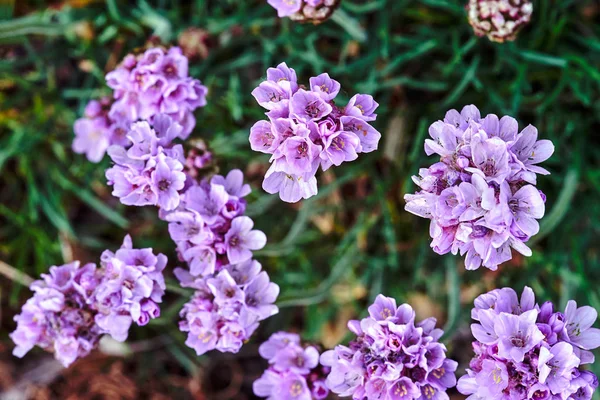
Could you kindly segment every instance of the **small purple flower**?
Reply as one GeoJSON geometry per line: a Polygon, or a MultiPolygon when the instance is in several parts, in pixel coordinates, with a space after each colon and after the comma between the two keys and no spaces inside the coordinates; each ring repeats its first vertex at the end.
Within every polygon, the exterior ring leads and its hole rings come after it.
{"type": "Polygon", "coordinates": [[[49,274],[42,274],[42,280],[34,281],[30,287],[34,294],[24,305],[20,314],[14,317],[18,327],[9,335],[16,345],[12,354],[21,358],[36,345],[54,354],[55,358],[62,364],[67,367],[77,359],[88,355],[97,344],[103,333],[102,329],[95,324],[94,318],[97,312],[89,303],[98,282],[96,274],[96,266],[92,264],[87,264],[81,267],[78,261],[68,264],[50,267],[49,274]]]}
{"type": "MultiPolygon", "coordinates": [[[[596,376],[580,369],[584,361],[579,357],[576,347],[570,343],[564,321],[566,316],[558,312],[553,312],[553,305],[547,301],[541,307],[536,304],[533,291],[526,287],[520,299],[511,288],[497,289],[478,297],[475,301],[475,307],[472,311],[472,316],[477,322],[470,327],[476,340],[473,344],[475,355],[465,376],[461,377],[457,384],[458,391],[472,399],[549,399],[553,400],[578,398],[572,394],[579,392],[582,398],[590,399],[597,385],[596,376]],[[583,382],[577,378],[585,374],[583,382]]],[[[572,302],[570,313],[577,308],[572,302]]],[[[588,306],[584,313],[590,313],[588,306]]]]}
{"type": "Polygon", "coordinates": [[[532,127],[527,127],[519,135],[517,121],[507,116],[500,118],[492,114],[482,118],[476,106],[466,106],[460,113],[455,110],[449,110],[443,121],[437,121],[429,127],[430,139],[425,139],[425,152],[429,155],[438,154],[441,160],[426,169],[421,169],[413,179],[420,189],[417,193],[405,195],[407,211],[430,220],[431,247],[439,254],[451,253],[465,255],[465,268],[472,270],[483,266],[495,271],[500,264],[512,258],[511,248],[526,256],[531,256],[531,249],[524,244],[539,231],[538,219],[542,218],[545,212],[545,196],[534,187],[536,173],[547,172],[525,158],[539,149],[540,158],[535,158],[535,163],[548,159],[554,150],[550,141],[537,141],[537,131],[532,127]]]}
{"type": "MultiPolygon", "coordinates": [[[[269,121],[259,121],[251,128],[249,139],[252,149],[256,151],[271,154],[271,166],[265,176],[262,189],[271,194],[278,193],[282,201],[293,202],[312,197],[317,194],[316,174],[319,168],[326,170],[333,165],[338,166],[345,162],[353,161],[358,158],[358,154],[373,151],[377,149],[381,134],[366,121],[376,120],[375,110],[378,106],[371,96],[362,94],[355,95],[345,107],[340,107],[335,104],[335,100],[340,90],[340,84],[326,73],[310,78],[308,90],[298,87],[296,72],[283,63],[274,68],[269,68],[267,72],[267,80],[261,83],[252,93],[260,105],[268,110],[269,121]]],[[[319,7],[331,1],[327,0],[304,7],[319,7]]]]}
{"type": "Polygon", "coordinates": [[[445,358],[446,347],[437,341],[443,332],[435,327],[435,319],[431,318],[415,324],[415,313],[407,303],[397,307],[394,299],[379,295],[374,304],[369,307],[369,316],[359,321],[349,321],[348,328],[358,336],[346,347],[341,345],[321,355],[321,364],[332,368],[325,383],[331,391],[342,397],[350,396],[354,399],[372,398],[399,399],[414,399],[431,398],[442,399],[447,398],[446,390],[456,384],[454,372],[457,366],[456,362],[445,358]]]}
{"type": "Polygon", "coordinates": [[[329,74],[324,73],[316,77],[309,78],[309,83],[311,91],[318,93],[321,98],[325,101],[330,101],[334,99],[340,91],[341,85],[336,81],[330,78],[329,74]]]}
{"type": "Polygon", "coordinates": [[[297,12],[302,8],[303,0],[268,0],[268,3],[278,11],[278,15],[280,18],[289,16],[297,12]]]}
{"type": "Polygon", "coordinates": [[[186,344],[192,348],[200,355],[215,349],[222,352],[231,352],[236,353],[258,327],[260,321],[278,312],[277,307],[273,304],[279,292],[279,287],[273,283],[270,283],[266,272],[260,272],[261,266],[257,261],[250,261],[243,264],[225,266],[215,275],[208,275],[204,277],[196,277],[186,270],[179,268],[175,269],[175,274],[183,287],[190,287],[197,290],[190,301],[186,303],[180,313],[180,329],[188,334],[186,344]],[[269,312],[255,312],[259,303],[261,311],[269,312]]]}
{"type": "Polygon", "coordinates": [[[279,332],[272,335],[267,342],[263,343],[259,348],[260,355],[269,361],[269,367],[260,378],[253,383],[253,390],[255,395],[272,400],[279,399],[292,399],[319,400],[324,399],[328,396],[329,392],[323,381],[326,372],[323,367],[319,366],[319,352],[315,346],[302,346],[298,335],[285,332],[279,332]]]}

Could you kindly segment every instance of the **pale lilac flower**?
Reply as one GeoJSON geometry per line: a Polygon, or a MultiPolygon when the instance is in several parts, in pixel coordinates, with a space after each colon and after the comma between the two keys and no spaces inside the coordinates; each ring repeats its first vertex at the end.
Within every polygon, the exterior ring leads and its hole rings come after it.
{"type": "Polygon", "coordinates": [[[448,111],[443,121],[436,121],[429,129],[430,139],[425,139],[425,151],[428,155],[439,154],[440,161],[420,170],[413,180],[420,189],[417,193],[405,195],[407,211],[430,220],[431,247],[438,254],[451,253],[465,255],[465,268],[472,270],[483,266],[495,271],[500,264],[512,259],[512,248],[526,256],[531,256],[531,250],[525,243],[539,231],[538,219],[542,218],[545,212],[545,196],[534,186],[536,173],[548,172],[533,164],[548,159],[554,150],[550,141],[537,141],[537,131],[531,125],[519,133],[517,121],[507,116],[500,118],[492,114],[482,117],[476,106],[466,106],[460,113],[455,110],[448,111]],[[526,159],[539,150],[539,155],[534,161],[526,159]]]}
{"type": "Polygon", "coordinates": [[[322,354],[321,364],[332,368],[325,383],[331,391],[342,397],[352,396],[353,399],[376,398],[400,400],[417,399],[447,399],[446,390],[456,385],[455,371],[458,364],[454,361],[445,358],[446,347],[437,341],[443,332],[435,327],[435,319],[431,318],[415,323],[415,313],[407,303],[397,307],[394,299],[379,295],[373,305],[369,307],[369,316],[359,321],[349,321],[348,328],[357,335],[356,340],[351,341],[348,347],[340,345],[335,348],[322,354]]]}
{"type": "Polygon", "coordinates": [[[154,255],[151,249],[133,249],[131,239],[128,234],[124,240],[122,247],[115,253],[107,250],[102,254],[100,271],[101,277],[91,300],[94,307],[98,312],[94,318],[99,327],[118,341],[125,341],[132,323],[143,325],[147,324],[149,319],[158,317],[160,313],[158,307],[166,288],[163,275],[163,271],[167,262],[167,257],[162,254],[154,255]]]}
{"type": "MultiPolygon", "coordinates": [[[[198,182],[193,182],[183,189],[180,195],[181,200],[176,210],[163,213],[159,216],[169,222],[169,231],[176,244],[180,259],[187,262],[193,276],[208,276],[220,271],[227,265],[241,264],[251,259],[253,251],[263,248],[266,243],[266,237],[263,232],[253,229],[253,220],[244,215],[246,207],[245,197],[250,193],[250,186],[244,183],[243,174],[240,170],[232,170],[225,176],[216,175],[198,182]]],[[[255,305],[259,306],[261,302],[257,301],[255,305]]]]}
{"type": "Polygon", "coordinates": [[[17,328],[10,336],[16,345],[13,354],[18,357],[22,357],[36,345],[54,353],[56,359],[66,367],[73,363],[76,359],[87,356],[96,346],[102,335],[107,334],[120,341],[125,341],[131,323],[146,325],[150,319],[156,318],[161,314],[157,303],[161,302],[165,287],[162,271],[168,259],[162,254],[155,256],[150,249],[133,249],[130,236],[126,236],[122,247],[116,253],[106,250],[101,257],[101,267],[97,269],[95,264],[87,264],[81,267],[78,261],[63,265],[50,267],[49,274],[42,274],[42,280],[36,281],[30,286],[34,294],[23,307],[21,314],[16,316],[17,328]]]}
{"type": "Polygon", "coordinates": [[[271,166],[265,176],[262,189],[271,194],[278,193],[282,201],[293,202],[312,197],[317,194],[316,174],[319,168],[325,170],[357,159],[359,154],[373,151],[377,149],[381,134],[368,123],[376,118],[375,110],[379,106],[370,95],[356,94],[345,107],[340,107],[335,104],[335,99],[340,90],[340,84],[326,73],[310,78],[308,90],[298,87],[296,72],[283,63],[274,68],[269,68],[267,72],[267,80],[261,83],[252,93],[260,105],[266,109],[269,120],[259,121],[251,128],[249,139],[251,147],[255,151],[271,154],[271,166]]]}
{"type": "Polygon", "coordinates": [[[73,128],[75,135],[72,146],[74,152],[81,154],[85,154],[89,161],[97,163],[103,158],[109,146],[114,145],[126,146],[130,141],[125,137],[129,126],[129,121],[114,120],[109,117],[108,112],[111,102],[110,98],[103,98],[99,100],[91,100],[86,106],[84,116],[76,120],[73,128]]]}
{"type": "Polygon", "coordinates": [[[197,107],[203,107],[206,103],[207,88],[198,80],[188,77],[188,60],[177,46],[167,50],[160,48],[152,48],[137,56],[130,55],[126,57],[122,64],[106,75],[107,85],[114,90],[114,100],[109,115],[115,119],[123,119],[133,122],[139,119],[150,120],[158,113],[167,114],[182,127],[177,137],[185,139],[189,136],[195,124],[192,113],[197,107]]]}
{"type": "MultiPolygon", "coordinates": [[[[477,322],[470,327],[476,340],[473,344],[475,355],[465,376],[461,377],[457,385],[459,392],[474,400],[536,399],[571,400],[579,398],[591,399],[593,392],[597,386],[596,376],[579,368],[585,361],[578,356],[583,353],[570,342],[565,314],[554,312],[552,304],[546,301],[541,307],[536,304],[533,291],[526,287],[520,299],[511,288],[497,289],[478,297],[475,301],[475,307],[472,311],[472,318],[477,322]]],[[[594,322],[596,313],[586,306],[581,315],[591,315],[589,326],[594,322]]],[[[569,311],[574,318],[576,304],[570,302],[569,311]]],[[[591,348],[599,347],[600,343],[595,343],[591,348]]]]}
{"type": "Polygon", "coordinates": [[[190,301],[186,303],[180,313],[180,329],[187,334],[186,345],[194,349],[200,355],[215,349],[222,352],[238,352],[244,342],[248,340],[261,321],[279,312],[274,303],[279,292],[279,287],[275,284],[270,282],[266,272],[260,272],[261,266],[257,261],[250,261],[242,264],[224,266],[217,275],[210,275],[203,277],[196,277],[186,270],[179,268],[175,269],[175,274],[183,287],[190,287],[197,290],[190,301]]]}
{"type": "Polygon", "coordinates": [[[102,329],[95,324],[94,318],[97,312],[90,304],[93,293],[98,283],[95,264],[88,264],[81,266],[78,261],[68,264],[50,267],[49,274],[42,274],[42,280],[35,281],[29,288],[35,293],[24,305],[20,314],[14,317],[17,324],[16,330],[9,335],[16,345],[12,354],[21,358],[36,345],[54,354],[55,358],[62,364],[67,367],[77,359],[88,355],[97,344],[103,333],[102,329]]]}
{"type": "Polygon", "coordinates": [[[313,400],[323,400],[329,395],[329,391],[324,383],[324,376],[328,373],[328,368],[319,366],[319,350],[313,346],[303,346],[298,335],[285,332],[276,332],[265,342],[259,348],[259,354],[269,362],[269,367],[260,378],[253,383],[253,390],[255,395],[272,400],[294,400],[298,399],[313,400]]]}
{"type": "Polygon", "coordinates": [[[181,192],[185,185],[186,177],[183,171],[183,150],[181,146],[172,144],[171,140],[181,132],[182,127],[168,116],[159,114],[154,117],[155,125],[151,126],[146,120],[132,124],[127,136],[132,145],[127,149],[121,146],[113,145],[108,150],[109,155],[115,165],[106,171],[107,183],[113,186],[113,195],[119,198],[123,204],[140,206],[151,205],[156,205],[167,211],[176,209],[179,205],[181,192]]]}

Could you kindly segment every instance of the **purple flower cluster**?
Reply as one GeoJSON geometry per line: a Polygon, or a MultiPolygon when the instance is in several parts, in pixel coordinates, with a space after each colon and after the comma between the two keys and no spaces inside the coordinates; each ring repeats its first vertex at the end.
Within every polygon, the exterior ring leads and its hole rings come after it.
{"type": "Polygon", "coordinates": [[[520,29],[529,22],[533,11],[533,5],[530,0],[469,0],[467,6],[467,11],[469,22],[477,36],[487,36],[491,41],[503,43],[502,42],[515,40],[520,29]]]}
{"type": "Polygon", "coordinates": [[[355,320],[349,321],[348,328],[358,336],[348,346],[338,345],[335,349],[323,353],[320,360],[322,365],[331,367],[331,372],[327,378],[326,385],[333,392],[342,397],[352,396],[355,400],[370,399],[403,400],[417,399],[421,400],[430,399],[438,400],[447,399],[446,390],[456,385],[455,371],[458,363],[445,357],[446,347],[438,341],[443,331],[435,328],[436,320],[431,317],[415,324],[415,313],[408,303],[397,307],[394,299],[379,295],[374,304],[369,307],[369,316],[359,321],[355,320]]]}
{"type": "Polygon", "coordinates": [[[179,136],[183,129],[181,125],[171,119],[168,115],[158,114],[153,119],[153,127],[146,121],[134,122],[126,135],[132,145],[127,149],[119,145],[109,146],[108,153],[115,165],[106,171],[107,183],[113,186],[113,195],[119,198],[123,204],[140,206],[149,205],[157,205],[168,211],[177,208],[180,202],[180,192],[185,186],[186,176],[183,171],[185,159],[182,145],[173,145],[172,140],[179,136]]]}
{"type": "Polygon", "coordinates": [[[191,184],[181,195],[182,202],[174,212],[164,213],[160,216],[169,222],[169,234],[176,244],[180,258],[188,263],[190,272],[194,276],[209,276],[223,269],[224,265],[244,263],[252,258],[252,251],[262,249],[266,243],[266,235],[261,231],[252,229],[254,224],[251,218],[244,215],[246,207],[245,196],[251,192],[250,186],[243,183],[243,173],[239,170],[231,170],[226,177],[216,175],[209,179],[205,179],[198,183],[191,184]]]}
{"type": "Polygon", "coordinates": [[[54,354],[56,359],[66,367],[72,363],[78,358],[88,355],[97,344],[104,331],[95,323],[96,311],[90,306],[98,281],[95,264],[87,264],[81,268],[78,261],[63,265],[50,267],[49,273],[41,275],[42,280],[35,281],[29,288],[35,293],[24,305],[20,314],[14,317],[18,327],[10,336],[16,345],[13,351],[14,355],[21,358],[36,345],[54,354]]]}
{"type": "Polygon", "coordinates": [[[81,267],[78,261],[60,266],[51,267],[48,274],[41,274],[42,280],[35,281],[30,287],[34,294],[24,305],[21,313],[15,317],[17,328],[10,336],[16,345],[13,354],[18,357],[22,357],[36,345],[55,354],[55,358],[66,367],[79,358],[88,355],[97,344],[102,335],[107,334],[120,341],[125,341],[132,322],[143,326],[152,318],[158,317],[160,313],[157,303],[161,302],[165,287],[162,271],[166,264],[167,258],[161,254],[155,256],[150,249],[132,249],[131,238],[127,236],[121,249],[114,253],[107,250],[102,255],[99,270],[92,262],[81,267]]]}
{"type": "Polygon", "coordinates": [[[319,366],[319,350],[313,346],[302,346],[300,338],[297,334],[282,332],[277,332],[259,347],[259,354],[269,362],[269,367],[260,378],[253,383],[253,390],[255,395],[272,400],[322,400],[328,397],[329,391],[325,384],[324,378],[330,368],[319,366]]]}
{"type": "Polygon", "coordinates": [[[143,326],[151,320],[160,316],[160,310],[158,305],[162,300],[166,288],[163,273],[167,263],[167,257],[162,254],[154,255],[152,248],[134,249],[132,245],[131,237],[127,234],[120,249],[115,252],[108,250],[104,251],[101,256],[100,279],[92,297],[93,306],[98,312],[95,317],[96,324],[106,333],[110,335],[117,341],[126,341],[131,323],[143,326]]]}
{"type": "Polygon", "coordinates": [[[207,88],[198,80],[188,76],[188,60],[182,53],[180,47],[173,47],[168,50],[161,48],[150,48],[142,54],[136,56],[131,54],[126,57],[118,68],[106,75],[107,85],[114,90],[114,102],[109,113],[110,117],[116,121],[124,120],[133,122],[139,120],[151,120],[156,114],[167,114],[184,128],[178,134],[179,138],[186,139],[195,126],[195,119],[192,113],[195,109],[206,105],[207,88]]]}
{"type": "Polygon", "coordinates": [[[193,288],[197,291],[188,303],[186,303],[180,313],[181,320],[179,325],[181,330],[188,333],[186,345],[194,349],[200,355],[214,349],[223,352],[237,353],[244,342],[248,340],[258,326],[259,322],[277,313],[278,309],[274,303],[279,293],[279,286],[271,282],[266,272],[262,270],[261,264],[251,259],[240,264],[226,265],[218,274],[200,278],[192,276],[187,270],[180,268],[175,269],[175,273],[182,286],[193,288]]]}
{"type": "Polygon", "coordinates": [[[129,141],[126,137],[130,123],[127,121],[114,121],[109,116],[109,112],[111,101],[108,97],[100,100],[92,100],[86,105],[84,117],[77,120],[74,125],[74,130],[75,136],[72,147],[75,152],[81,154],[85,154],[89,161],[98,162],[103,158],[109,146],[113,145],[124,146],[128,145],[129,141]]]}
{"type": "Polygon", "coordinates": [[[465,264],[467,269],[477,269],[482,265],[495,271],[498,265],[512,258],[511,247],[527,257],[532,252],[524,243],[539,231],[538,219],[542,218],[545,212],[545,195],[535,187],[537,174],[545,175],[550,172],[536,165],[552,156],[554,145],[548,140],[537,140],[538,133],[536,128],[530,125],[519,133],[517,121],[513,117],[505,116],[500,119],[492,113],[482,119],[478,109],[473,105],[464,107],[462,111],[450,110],[443,121],[436,121],[429,129],[430,139],[425,140],[425,150],[428,155],[438,153],[442,159],[426,169],[420,169],[418,177],[412,179],[421,189],[418,193],[405,195],[406,210],[414,214],[431,220],[430,233],[433,240],[431,246],[437,254],[466,254],[465,264]]]}
{"type": "Polygon", "coordinates": [[[376,119],[374,112],[378,105],[370,95],[356,94],[345,107],[339,107],[334,104],[334,100],[340,90],[340,84],[326,73],[310,78],[308,91],[298,85],[295,71],[282,62],[275,68],[268,68],[267,73],[267,80],[261,83],[252,93],[260,105],[268,110],[267,115],[270,119],[257,122],[251,129],[250,142],[253,150],[273,155],[270,160],[272,164],[266,174],[263,184],[264,190],[271,194],[278,193],[282,200],[288,202],[296,202],[303,198],[309,198],[317,193],[317,183],[315,175],[320,165],[324,171],[333,165],[338,166],[342,163],[355,160],[359,153],[370,152],[377,148],[381,134],[368,123],[376,119]]]}
{"type": "Polygon", "coordinates": [[[476,340],[473,344],[476,354],[465,376],[461,377],[458,383],[458,389],[462,394],[469,395],[470,400],[516,399],[563,400],[589,400],[598,385],[597,377],[591,372],[582,370],[580,366],[594,361],[594,355],[589,351],[600,346],[600,330],[591,327],[597,318],[597,311],[588,306],[578,308],[575,301],[569,301],[564,313],[555,312],[552,302],[545,302],[541,307],[536,304],[533,291],[526,286],[520,300],[514,290],[508,288],[498,289],[477,297],[471,317],[478,322],[470,326],[476,340]]]}
{"type": "Polygon", "coordinates": [[[106,78],[108,86],[114,89],[114,100],[104,98],[99,101],[93,100],[86,106],[84,117],[77,120],[74,126],[75,138],[73,144],[73,150],[78,153],[84,153],[91,162],[99,162],[111,144],[126,147],[131,144],[127,136],[131,124],[139,120],[153,122],[155,115],[166,114],[181,125],[176,137],[184,139],[188,137],[195,125],[193,110],[206,104],[207,88],[198,80],[188,77],[188,61],[179,48],[173,47],[167,51],[161,48],[151,48],[139,56],[128,55],[117,69],[107,74],[106,78]]]}
{"type": "Polygon", "coordinates": [[[287,17],[299,21],[310,21],[316,23],[318,23],[328,19],[339,4],[341,0],[268,0],[268,2],[272,7],[276,9],[280,18],[287,17]]]}

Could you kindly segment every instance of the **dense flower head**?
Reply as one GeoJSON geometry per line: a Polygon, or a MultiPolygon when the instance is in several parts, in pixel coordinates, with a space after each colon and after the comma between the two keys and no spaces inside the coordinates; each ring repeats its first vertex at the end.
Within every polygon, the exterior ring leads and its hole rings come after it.
{"type": "Polygon", "coordinates": [[[274,303],[279,293],[279,286],[270,281],[267,273],[257,261],[250,259],[241,263],[224,266],[218,273],[202,277],[192,276],[187,269],[177,268],[175,274],[183,287],[190,287],[196,290],[190,301],[184,305],[180,313],[181,320],[179,326],[182,331],[187,333],[186,345],[193,349],[200,355],[214,349],[223,352],[237,353],[245,341],[247,341],[259,325],[259,322],[277,313],[278,309],[274,303]]]}
{"type": "Polygon", "coordinates": [[[239,170],[232,170],[225,176],[218,175],[191,183],[181,195],[181,202],[178,208],[171,212],[161,213],[161,217],[169,222],[169,234],[176,244],[180,259],[188,263],[190,273],[194,276],[209,276],[222,270],[226,265],[242,263],[251,259],[253,251],[263,248],[266,243],[266,235],[261,231],[253,229],[254,223],[250,217],[244,215],[247,201],[243,198],[251,192],[250,186],[244,183],[243,173],[239,170]]]}
{"type": "Polygon", "coordinates": [[[328,397],[329,391],[325,383],[325,377],[329,372],[329,367],[319,366],[319,350],[314,346],[307,346],[302,344],[299,335],[286,332],[276,332],[259,347],[259,354],[269,362],[269,367],[260,378],[253,383],[253,390],[255,395],[272,400],[322,400],[328,397]]]}
{"type": "Polygon", "coordinates": [[[98,162],[103,158],[109,146],[114,145],[125,146],[129,145],[129,141],[126,136],[129,129],[129,122],[123,121],[115,121],[109,117],[109,111],[111,103],[111,99],[107,98],[103,98],[99,100],[92,100],[86,105],[84,117],[75,121],[74,128],[75,137],[72,145],[73,149],[76,153],[85,154],[89,161],[98,162]]]}
{"type": "Polygon", "coordinates": [[[153,47],[138,55],[129,54],[118,67],[106,75],[107,85],[114,90],[114,101],[109,112],[109,117],[115,121],[123,121],[134,122],[140,120],[151,120],[156,114],[166,114],[179,123],[182,127],[177,136],[182,139],[186,139],[195,126],[194,110],[206,105],[207,88],[198,80],[188,76],[188,60],[182,53],[180,47],[172,47],[168,50],[158,47],[153,47]]]}
{"type": "Polygon", "coordinates": [[[167,263],[167,257],[163,254],[155,255],[151,248],[133,249],[131,237],[127,234],[120,249],[115,252],[108,250],[104,251],[101,256],[99,281],[92,297],[92,304],[97,313],[95,317],[96,324],[106,333],[110,335],[117,341],[126,341],[131,323],[144,327],[150,320],[160,316],[159,304],[162,300],[166,288],[163,273],[167,263]]]}
{"type": "Polygon", "coordinates": [[[328,19],[339,5],[342,0],[268,0],[269,4],[276,9],[280,18],[287,17],[294,20],[304,22],[311,22],[317,24],[328,19]]]}
{"type": "Polygon", "coordinates": [[[530,0],[469,0],[467,6],[467,10],[469,22],[478,36],[486,36],[491,40],[497,42],[511,41],[515,39],[519,30],[530,21],[533,10],[533,6],[530,0]]]}
{"type": "Polygon", "coordinates": [[[340,84],[326,73],[310,78],[308,88],[298,86],[296,72],[282,63],[276,67],[267,69],[267,80],[261,83],[252,93],[259,104],[267,110],[268,119],[257,122],[251,129],[249,141],[253,150],[273,155],[270,160],[271,166],[267,172],[263,184],[264,190],[271,194],[278,193],[281,199],[287,202],[296,202],[303,198],[309,198],[317,193],[317,183],[315,175],[320,165],[323,170],[357,159],[359,153],[371,152],[377,149],[381,134],[368,123],[376,119],[375,109],[379,106],[370,95],[358,94],[352,97],[347,105],[343,107],[335,105],[334,100],[340,91],[340,84]]]}
{"type": "Polygon", "coordinates": [[[17,328],[10,336],[16,345],[13,354],[18,357],[22,357],[36,345],[54,354],[56,359],[66,367],[76,360],[89,354],[98,343],[102,335],[107,334],[120,341],[124,341],[132,322],[142,326],[160,314],[157,303],[161,302],[165,287],[162,271],[166,264],[167,258],[161,254],[155,256],[150,249],[132,249],[131,238],[127,236],[122,247],[115,253],[107,250],[102,255],[100,269],[92,262],[81,267],[78,261],[63,265],[51,267],[48,274],[42,274],[40,280],[34,282],[30,287],[34,294],[23,307],[21,313],[15,317],[17,328]]]}
{"type": "Polygon", "coordinates": [[[147,121],[134,122],[126,135],[132,145],[128,148],[117,145],[109,147],[108,154],[115,165],[106,171],[107,183],[113,186],[113,195],[119,198],[123,204],[140,206],[149,205],[156,205],[167,211],[177,208],[180,202],[180,192],[185,187],[186,176],[183,171],[185,161],[183,147],[179,144],[173,144],[172,141],[181,134],[183,127],[166,114],[158,114],[153,118],[152,125],[147,121]]]}
{"type": "Polygon", "coordinates": [[[88,355],[97,344],[103,333],[101,328],[95,322],[96,311],[90,305],[93,295],[98,283],[97,273],[95,264],[87,264],[81,267],[78,261],[63,265],[50,267],[48,274],[42,274],[41,279],[32,283],[30,287],[34,294],[24,305],[20,314],[14,317],[18,327],[10,336],[16,345],[13,354],[18,357],[22,357],[36,345],[54,354],[56,359],[66,366],[70,365],[78,358],[88,355]]]}
{"type": "Polygon", "coordinates": [[[436,318],[428,318],[420,322],[415,322],[415,314],[411,306],[405,303],[397,308],[395,299],[379,295],[374,304],[369,307],[369,316],[359,321],[355,320],[349,321],[348,327],[357,337],[347,346],[339,345],[321,355],[321,365],[332,367],[326,381],[327,388],[342,397],[351,397],[357,400],[370,399],[403,400],[447,399],[446,390],[456,385],[455,371],[458,363],[446,358],[446,347],[438,341],[444,331],[435,328],[436,318]]]}
{"type": "Polygon", "coordinates": [[[428,168],[422,168],[412,180],[422,189],[415,194],[405,194],[407,211],[430,220],[431,247],[437,254],[466,254],[465,264],[467,269],[477,269],[482,265],[495,271],[498,265],[512,258],[511,248],[528,257],[532,252],[524,243],[539,231],[538,220],[545,214],[545,195],[535,187],[537,174],[545,175],[550,173],[538,165],[550,157],[555,149],[550,140],[537,140],[538,134],[537,129],[529,124],[519,134],[517,120],[508,116],[499,118],[492,113],[482,118],[478,109],[471,105],[463,108],[461,112],[450,110],[443,121],[437,121],[429,127],[430,138],[424,142],[427,155],[438,154],[442,159],[428,168]]]}
{"type": "Polygon", "coordinates": [[[152,48],[137,56],[128,55],[119,67],[106,75],[107,84],[114,90],[113,100],[107,97],[99,100],[91,100],[86,107],[84,116],[76,121],[74,125],[75,136],[72,149],[77,153],[85,154],[91,162],[100,162],[109,147],[114,145],[127,147],[132,144],[127,135],[130,130],[131,124],[141,120],[151,122],[158,113],[168,115],[182,127],[175,136],[185,140],[196,125],[193,110],[206,104],[207,89],[199,80],[188,77],[188,61],[177,46],[167,50],[160,48],[152,48]]]}
{"type": "Polygon", "coordinates": [[[465,376],[461,377],[458,383],[458,390],[473,400],[516,399],[589,400],[598,385],[597,377],[593,373],[581,369],[581,365],[594,362],[594,355],[589,351],[600,346],[600,330],[592,327],[597,317],[597,311],[588,306],[578,308],[575,301],[569,301],[564,313],[555,311],[552,302],[547,302],[540,306],[535,303],[535,294],[526,286],[519,300],[515,291],[509,288],[498,289],[477,297],[471,317],[477,322],[470,327],[476,340],[473,344],[475,355],[465,376]]]}

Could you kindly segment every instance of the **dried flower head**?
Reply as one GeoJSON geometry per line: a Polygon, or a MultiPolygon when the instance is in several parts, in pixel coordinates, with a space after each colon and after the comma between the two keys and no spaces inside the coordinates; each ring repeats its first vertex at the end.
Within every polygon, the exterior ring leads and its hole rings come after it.
{"type": "Polygon", "coordinates": [[[293,20],[303,22],[307,22],[317,24],[324,22],[330,17],[341,2],[341,0],[268,0],[268,3],[276,9],[279,17],[288,17],[293,20]]]}
{"type": "Polygon", "coordinates": [[[530,0],[469,0],[467,8],[469,22],[478,36],[486,36],[492,41],[498,42],[511,41],[515,39],[519,30],[530,21],[531,15],[533,11],[533,6],[530,0]]]}

